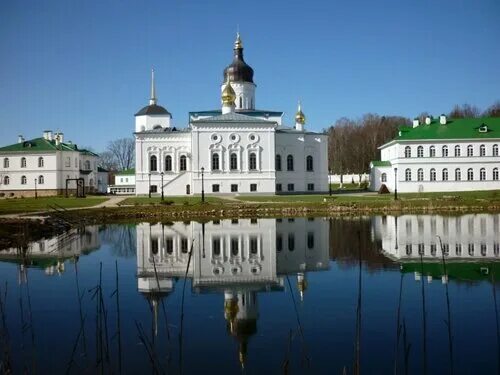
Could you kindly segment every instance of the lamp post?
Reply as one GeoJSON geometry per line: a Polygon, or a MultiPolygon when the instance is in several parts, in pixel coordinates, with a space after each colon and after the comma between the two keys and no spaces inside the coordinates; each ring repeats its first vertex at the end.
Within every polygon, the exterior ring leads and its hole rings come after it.
{"type": "Polygon", "coordinates": [[[37,178],[34,179],[35,187],[35,199],[37,199],[37,178]]]}
{"type": "Polygon", "coordinates": [[[393,186],[395,186],[394,191],[394,198],[395,200],[399,199],[397,197],[397,168],[398,167],[394,168],[394,174],[395,182],[394,180],[395,185],[393,186]]]}
{"type": "Polygon", "coordinates": [[[164,199],[164,196],[163,181],[164,172],[162,170],[161,175],[161,201],[165,200],[164,199]]]}
{"type": "Polygon", "coordinates": [[[148,175],[149,179],[149,184],[148,195],[150,199],[151,197],[151,174],[149,171],[148,175]]]}
{"type": "Polygon", "coordinates": [[[204,186],[204,167],[201,167],[201,171],[202,183],[201,195],[202,203],[206,202],[205,201],[204,186]]]}

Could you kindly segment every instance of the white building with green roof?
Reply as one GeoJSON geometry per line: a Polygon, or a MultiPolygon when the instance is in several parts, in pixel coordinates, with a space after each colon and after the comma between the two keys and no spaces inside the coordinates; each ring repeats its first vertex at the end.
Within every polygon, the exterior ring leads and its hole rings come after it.
{"type": "Polygon", "coordinates": [[[81,149],[75,144],[71,142],[64,142],[64,133],[56,133],[49,130],[43,132],[43,137],[26,140],[20,135],[17,143],[0,148],[0,197],[6,197],[23,196],[28,197],[36,194],[40,196],[64,194],[67,186],[70,193],[75,193],[77,186],[77,179],[81,179],[85,192],[95,192],[105,190],[104,184],[107,184],[107,175],[98,172],[98,162],[99,156],[91,151],[85,149],[81,149]]]}
{"type": "Polygon", "coordinates": [[[381,160],[370,162],[370,189],[378,192],[384,184],[392,193],[396,187],[398,192],[434,192],[488,190],[495,190],[500,189],[499,173],[500,169],[500,118],[485,118],[447,119],[444,114],[435,119],[427,117],[422,125],[417,118],[413,122],[413,127],[402,127],[395,139],[379,147],[381,151],[381,160]]]}

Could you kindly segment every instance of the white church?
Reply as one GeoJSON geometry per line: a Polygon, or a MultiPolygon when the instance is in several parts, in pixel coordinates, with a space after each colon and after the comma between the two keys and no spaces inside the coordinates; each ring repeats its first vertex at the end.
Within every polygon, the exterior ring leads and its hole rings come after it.
{"type": "Polygon", "coordinates": [[[253,80],[254,70],[244,61],[242,41],[238,33],[234,46],[234,55],[232,63],[224,69],[224,80],[221,86],[221,109],[189,112],[189,123],[186,127],[174,126],[171,113],[157,103],[153,71],[150,104],[135,114],[136,162],[136,195],[163,193],[168,196],[202,194],[202,180],[204,192],[208,194],[215,193],[245,194],[314,193],[328,191],[328,143],[326,134],[308,131],[305,127],[306,118],[299,105],[295,118],[295,126],[288,127],[283,124],[283,112],[256,109],[256,85],[253,80]]]}

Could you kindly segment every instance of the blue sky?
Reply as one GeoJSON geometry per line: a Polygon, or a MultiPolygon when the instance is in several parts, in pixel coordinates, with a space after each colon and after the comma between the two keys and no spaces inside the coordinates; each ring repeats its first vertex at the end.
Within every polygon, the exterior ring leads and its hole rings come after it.
{"type": "Polygon", "coordinates": [[[0,2],[0,145],[15,143],[18,133],[30,138],[39,136],[44,129],[62,130],[67,138],[100,152],[111,139],[131,136],[134,124],[133,114],[148,102],[150,67],[156,68],[158,102],[172,112],[176,126],[186,127],[188,111],[212,109],[220,106],[219,88],[224,67],[230,63],[237,24],[241,33],[245,49],[245,60],[255,69],[256,103],[258,108],[285,111],[285,122],[291,123],[298,99],[302,100],[310,130],[322,130],[341,116],[358,117],[364,113],[397,114],[412,117],[423,111],[439,114],[450,109],[453,104],[468,102],[484,108],[500,99],[500,0],[442,0],[264,1],[170,0],[146,1],[21,0],[0,2]]]}

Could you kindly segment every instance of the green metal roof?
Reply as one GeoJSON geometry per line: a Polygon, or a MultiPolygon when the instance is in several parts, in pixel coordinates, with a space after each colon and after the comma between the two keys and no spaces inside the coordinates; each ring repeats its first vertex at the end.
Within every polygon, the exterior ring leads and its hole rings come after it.
{"type": "Polygon", "coordinates": [[[371,161],[371,164],[375,167],[390,167],[392,165],[390,161],[371,161]]]}
{"type": "Polygon", "coordinates": [[[55,140],[48,140],[44,138],[40,137],[35,139],[27,140],[23,142],[17,143],[0,148],[0,152],[11,152],[15,153],[24,152],[26,153],[41,152],[70,151],[79,152],[87,155],[98,156],[98,155],[88,150],[82,149],[78,149],[77,145],[72,143],[61,143],[57,146],[55,140]]]}
{"type": "Polygon", "coordinates": [[[460,139],[500,139],[500,118],[477,118],[451,119],[447,120],[447,124],[443,125],[439,124],[439,118],[432,119],[431,125],[422,124],[415,128],[405,126],[399,129],[400,131],[399,136],[394,140],[437,140],[460,139]]]}
{"type": "Polygon", "coordinates": [[[119,175],[117,176],[121,175],[135,175],[135,168],[129,168],[131,169],[127,169],[120,172],[115,175],[119,175]]]}

